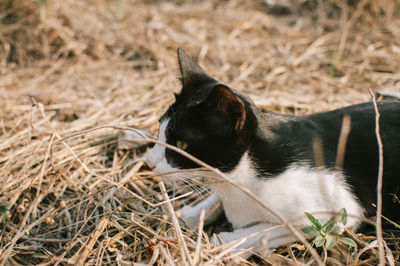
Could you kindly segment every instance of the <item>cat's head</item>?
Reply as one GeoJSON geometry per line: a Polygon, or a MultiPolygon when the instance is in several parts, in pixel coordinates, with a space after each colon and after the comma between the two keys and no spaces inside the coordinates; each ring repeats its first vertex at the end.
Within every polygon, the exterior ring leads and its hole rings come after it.
{"type": "MultiPolygon", "coordinates": [[[[179,48],[177,52],[181,76],[182,91],[175,95],[175,101],[160,119],[160,126],[158,136],[158,141],[167,143],[184,150],[204,162],[225,172],[231,171],[239,162],[245,152],[255,126],[254,118],[248,100],[237,92],[208,75],[185,51],[179,48]]],[[[199,168],[196,163],[172,150],[168,149],[161,145],[157,144],[145,155],[146,164],[156,173],[162,174],[182,169],[199,168]]]]}

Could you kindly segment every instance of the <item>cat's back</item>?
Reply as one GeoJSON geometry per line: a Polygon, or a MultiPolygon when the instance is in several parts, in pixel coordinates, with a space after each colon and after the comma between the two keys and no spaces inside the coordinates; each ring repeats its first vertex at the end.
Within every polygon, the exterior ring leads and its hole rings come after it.
{"type": "MultiPolygon", "coordinates": [[[[345,107],[330,111],[324,112],[308,115],[303,117],[303,120],[309,120],[321,123],[333,123],[336,125],[342,123],[343,115],[349,115],[352,121],[353,127],[357,125],[373,125],[375,128],[376,115],[376,111],[373,102],[366,102],[364,103],[358,104],[345,107]]],[[[383,101],[377,103],[378,111],[380,115],[380,121],[384,124],[388,123],[394,126],[400,127],[400,101],[383,101]]]]}
{"type": "MultiPolygon", "coordinates": [[[[369,143],[373,137],[376,141],[376,112],[372,101],[340,108],[335,110],[306,115],[285,115],[269,113],[263,113],[259,122],[261,130],[265,131],[269,131],[270,135],[282,142],[292,140],[289,142],[308,142],[316,138],[320,138],[324,142],[331,145],[338,141],[342,129],[344,116],[350,117],[350,136],[358,137],[359,142],[364,142],[369,143]]],[[[395,146],[398,141],[400,145],[400,138],[398,133],[400,133],[400,102],[394,101],[378,102],[380,134],[382,138],[387,142],[390,138],[391,144],[388,148],[395,146]]]]}
{"type": "MultiPolygon", "coordinates": [[[[341,137],[344,117],[348,116],[350,121],[346,152],[346,157],[347,161],[359,158],[371,157],[371,161],[377,159],[378,153],[378,146],[376,130],[376,123],[377,113],[372,102],[368,102],[337,109],[332,111],[314,114],[303,117],[297,121],[304,127],[303,131],[310,130],[314,132],[314,137],[320,138],[322,143],[326,143],[327,147],[336,152],[339,139],[341,137]]],[[[377,103],[379,115],[379,133],[385,149],[388,158],[388,163],[391,163],[394,155],[400,157],[400,102],[394,102],[385,101],[377,103]]]]}
{"type": "MultiPolygon", "coordinates": [[[[263,123],[268,125],[268,120],[271,119],[269,133],[265,139],[269,141],[271,149],[276,149],[274,153],[282,157],[281,164],[283,169],[297,163],[309,165],[315,167],[316,157],[315,143],[316,139],[321,147],[317,147],[322,153],[322,161],[326,167],[332,171],[337,171],[338,145],[341,134],[343,119],[346,115],[350,117],[350,131],[347,137],[345,152],[341,155],[344,159],[342,170],[348,184],[367,209],[376,198],[376,190],[379,162],[379,152],[376,131],[376,113],[373,102],[367,102],[330,111],[301,116],[284,116],[269,114],[263,114],[263,123]]],[[[400,156],[400,102],[383,101],[377,103],[380,116],[379,123],[379,133],[383,144],[384,174],[383,190],[384,194],[384,213],[389,213],[394,219],[400,219],[400,204],[393,204],[393,195],[399,194],[400,186],[400,165],[397,160],[400,156]]]]}

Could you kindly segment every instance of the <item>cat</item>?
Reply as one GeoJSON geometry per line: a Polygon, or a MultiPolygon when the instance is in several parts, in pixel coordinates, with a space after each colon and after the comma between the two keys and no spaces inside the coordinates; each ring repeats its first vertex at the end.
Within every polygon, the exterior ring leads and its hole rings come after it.
{"type": "MultiPolygon", "coordinates": [[[[191,57],[180,47],[177,52],[181,77],[182,91],[175,95],[175,101],[160,119],[158,141],[176,146],[224,173],[233,181],[248,189],[265,204],[282,215],[298,229],[308,225],[304,213],[308,212],[324,222],[340,209],[345,208],[348,214],[347,228],[357,230],[365,216],[373,214],[377,196],[376,192],[379,157],[375,126],[375,111],[373,102],[358,104],[331,111],[301,116],[261,112],[249,97],[214,79],[191,57]],[[344,162],[341,168],[336,165],[337,149],[344,115],[350,116],[351,126],[344,155],[344,162]],[[324,166],[316,165],[314,140],[320,140],[324,166]]],[[[253,248],[254,253],[290,243],[298,239],[285,227],[280,225],[280,220],[258,204],[241,190],[225,182],[215,182],[210,185],[215,193],[194,206],[186,206],[179,210],[180,218],[187,227],[195,227],[199,220],[201,208],[208,213],[219,203],[223,206],[207,217],[205,223],[211,223],[223,212],[233,228],[233,232],[220,232],[219,237],[223,244],[248,237],[237,249],[253,248]]],[[[400,182],[400,102],[377,102],[380,114],[380,129],[384,150],[383,203],[383,215],[395,220],[400,220],[400,204],[398,200],[400,182]]],[[[163,145],[157,144],[143,156],[148,166],[155,172],[173,180],[188,179],[203,175],[208,180],[219,178],[215,174],[198,170],[180,173],[179,169],[199,169],[198,164],[163,145]]]]}

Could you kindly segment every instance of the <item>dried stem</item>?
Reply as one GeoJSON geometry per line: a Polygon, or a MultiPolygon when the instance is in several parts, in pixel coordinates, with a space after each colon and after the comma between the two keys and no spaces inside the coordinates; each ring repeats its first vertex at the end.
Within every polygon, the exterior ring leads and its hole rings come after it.
{"type": "Polygon", "coordinates": [[[383,158],[383,144],[381,139],[379,122],[380,120],[380,115],[375,95],[371,89],[369,89],[370,95],[371,95],[376,115],[375,118],[375,131],[378,145],[379,159],[378,179],[377,184],[377,198],[376,221],[376,234],[378,243],[379,255],[379,265],[385,265],[385,254],[383,242],[382,229],[382,195],[383,173],[383,169],[384,165],[383,158]]]}
{"type": "Polygon", "coordinates": [[[194,264],[196,265],[199,263],[200,255],[201,242],[203,233],[203,229],[205,216],[205,212],[204,209],[201,209],[200,214],[200,221],[198,227],[198,233],[196,245],[194,260],[194,264]]]}
{"type": "Polygon", "coordinates": [[[348,137],[350,133],[351,127],[351,117],[348,115],[346,115],[343,117],[341,130],[339,139],[338,146],[336,161],[336,167],[340,169],[343,168],[344,163],[346,146],[348,137]]]}
{"type": "Polygon", "coordinates": [[[192,260],[188,249],[184,238],[182,233],[178,219],[170,201],[163,182],[160,182],[159,185],[165,201],[167,202],[166,205],[174,226],[175,232],[179,242],[181,250],[181,254],[183,258],[183,261],[187,261],[189,265],[194,265],[192,260]]]}
{"type": "MultiPolygon", "coordinates": [[[[95,239],[99,223],[108,216],[109,223],[90,251],[84,263],[97,265],[115,262],[121,265],[145,264],[151,260],[161,264],[182,264],[180,248],[176,239],[165,237],[171,229],[164,207],[167,201],[178,207],[198,201],[196,190],[206,193],[207,186],[175,185],[169,201],[163,200],[158,185],[160,178],[136,162],[149,142],[133,143],[124,148],[120,142],[119,128],[134,127],[147,132],[156,132],[159,115],[173,101],[173,93],[179,90],[176,67],[176,47],[184,47],[215,78],[250,96],[257,106],[268,112],[303,114],[325,111],[367,100],[364,88],[373,83],[384,90],[396,92],[400,79],[399,46],[392,36],[400,36],[400,17],[396,16],[398,0],[366,0],[356,1],[328,0],[308,1],[288,17],[269,13],[263,1],[124,1],[123,12],[116,12],[114,1],[82,1],[76,0],[46,1],[39,10],[38,1],[18,0],[0,6],[0,217],[7,219],[0,226],[0,265],[17,264],[65,265],[91,239],[95,239]],[[46,7],[46,20],[40,20],[40,12],[46,7]],[[37,102],[33,107],[28,96],[34,97],[37,102]],[[335,71],[329,71],[329,61],[335,71]],[[145,243],[155,240],[148,248],[145,243]]],[[[203,264],[220,251],[204,231],[199,245],[197,234],[183,232],[191,257],[198,255],[198,264],[203,264]]],[[[350,253],[328,254],[327,263],[362,265],[378,263],[378,249],[373,246],[359,256],[350,253]],[[340,262],[331,261],[332,256],[340,262]]],[[[307,250],[303,255],[303,245],[294,243],[293,256],[282,257],[283,248],[268,252],[271,264],[316,263],[307,250]]],[[[396,228],[385,240],[393,252],[394,259],[398,261],[400,231],[396,228]]],[[[246,264],[234,251],[216,260],[220,264],[246,264]]],[[[322,146],[315,145],[316,165],[323,166],[322,146]]],[[[375,240],[375,236],[353,235],[354,240],[375,240]]],[[[218,225],[210,225],[209,231],[219,230],[218,225]]],[[[385,249],[387,262],[391,261],[389,251],[385,249]]],[[[206,174],[217,175],[208,169],[206,174]]]]}

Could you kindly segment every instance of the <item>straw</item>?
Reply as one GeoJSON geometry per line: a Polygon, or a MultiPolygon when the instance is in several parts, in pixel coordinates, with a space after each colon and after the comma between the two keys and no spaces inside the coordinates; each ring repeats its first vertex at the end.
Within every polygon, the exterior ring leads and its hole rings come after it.
{"type": "MultiPolygon", "coordinates": [[[[131,144],[123,132],[133,128],[145,133],[145,139],[156,136],[159,117],[174,100],[173,92],[180,90],[175,49],[182,47],[202,64],[211,75],[251,97],[259,108],[265,111],[299,115],[329,110],[370,100],[368,88],[394,95],[400,93],[400,44],[396,37],[400,35],[399,2],[394,0],[330,1],[298,1],[284,14],[270,12],[273,8],[265,1],[80,1],[76,0],[54,1],[17,0],[0,3],[0,204],[6,207],[6,221],[0,225],[0,264],[47,265],[71,264],[100,265],[116,262],[122,265],[155,263],[181,265],[192,260],[194,264],[239,264],[244,262],[232,248],[218,246],[211,233],[223,230],[221,224],[203,225],[203,219],[195,232],[182,227],[173,219],[175,210],[198,201],[200,194],[208,194],[207,186],[166,185],[164,193],[160,191],[159,182],[162,176],[156,176],[138,161],[149,145],[148,141],[131,144]]],[[[397,265],[400,258],[400,231],[383,228],[380,245],[368,245],[377,238],[374,231],[367,235],[347,233],[359,246],[354,252],[340,244],[324,256],[328,264],[374,265],[379,261],[378,246],[384,249],[387,261],[397,265]]],[[[258,259],[252,258],[247,263],[257,264],[280,263],[303,265],[317,263],[302,243],[296,243],[298,248],[282,247],[268,252],[258,259]]],[[[338,152],[338,165],[342,165],[346,140],[343,133],[342,146],[338,152]]],[[[323,148],[315,143],[315,154],[321,153],[323,148]]],[[[316,254],[322,257],[324,250],[316,249],[316,254]]]]}

